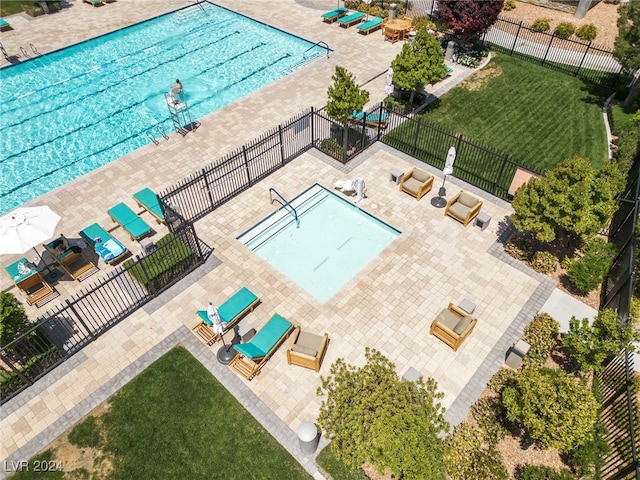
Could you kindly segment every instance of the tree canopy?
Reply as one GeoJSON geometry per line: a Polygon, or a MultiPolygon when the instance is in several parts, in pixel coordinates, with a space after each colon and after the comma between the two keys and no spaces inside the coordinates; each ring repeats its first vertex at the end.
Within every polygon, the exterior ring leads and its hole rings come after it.
{"type": "Polygon", "coordinates": [[[412,103],[414,93],[424,85],[433,84],[445,78],[447,74],[443,53],[439,41],[425,29],[419,29],[412,44],[405,43],[401,51],[392,62],[391,66],[394,73],[393,82],[397,87],[411,92],[410,104],[412,103]]]}
{"type": "MultiPolygon", "coordinates": [[[[640,68],[640,0],[629,0],[629,3],[621,3],[618,9],[619,16],[617,21],[618,33],[614,46],[613,55],[625,69],[634,72],[640,68]]],[[[636,79],[624,103],[628,107],[637,99],[640,88],[640,80],[636,79]]]]}
{"type": "Polygon", "coordinates": [[[328,89],[328,101],[325,109],[328,115],[333,119],[343,124],[347,122],[353,111],[361,111],[369,99],[369,92],[359,88],[355,82],[355,78],[353,74],[347,71],[344,67],[336,66],[335,72],[332,77],[333,83],[328,89]]]}
{"type": "Polygon", "coordinates": [[[377,350],[366,348],[365,355],[368,362],[361,368],[346,364],[343,359],[338,359],[331,367],[330,376],[322,379],[322,385],[318,390],[318,395],[327,395],[326,399],[322,401],[318,421],[326,436],[333,437],[330,445],[335,455],[351,468],[355,469],[368,462],[381,472],[389,468],[398,478],[427,478],[436,480],[445,478],[443,459],[445,451],[444,432],[448,431],[448,425],[443,415],[445,410],[438,401],[443,395],[437,392],[436,382],[431,378],[414,382],[403,381],[399,379],[394,365],[377,350]]]}
{"type": "Polygon", "coordinates": [[[504,6],[504,0],[438,0],[438,16],[447,23],[448,27],[453,30],[456,35],[460,35],[466,37],[470,37],[474,35],[485,33],[489,28],[496,21],[504,6]]]}
{"type": "Polygon", "coordinates": [[[502,393],[503,402],[507,410],[507,418],[511,421],[519,420],[531,437],[538,440],[546,447],[556,448],[562,452],[568,452],[587,441],[592,428],[597,419],[598,403],[590,389],[566,374],[564,370],[534,367],[528,367],[518,373],[515,386],[506,386],[502,393]]]}
{"type": "Polygon", "coordinates": [[[576,359],[585,371],[592,369],[597,372],[602,370],[604,361],[611,355],[616,355],[624,348],[634,350],[633,342],[640,342],[640,331],[634,329],[632,325],[623,324],[619,321],[616,311],[609,309],[599,311],[591,326],[586,318],[579,320],[573,316],[570,322],[570,329],[563,339],[563,344],[576,359]]]}
{"type": "Polygon", "coordinates": [[[609,162],[599,169],[595,169],[589,160],[578,156],[561,162],[552,170],[547,171],[544,176],[531,179],[516,191],[512,204],[515,211],[511,218],[515,227],[522,232],[531,232],[537,240],[551,243],[562,230],[578,242],[596,234],[604,227],[617,208],[616,196],[624,186],[624,177],[615,163],[609,162]]]}
{"type": "Polygon", "coordinates": [[[13,340],[21,333],[25,332],[30,326],[28,318],[23,307],[13,294],[0,292],[0,345],[4,346],[8,344],[13,340]]]}

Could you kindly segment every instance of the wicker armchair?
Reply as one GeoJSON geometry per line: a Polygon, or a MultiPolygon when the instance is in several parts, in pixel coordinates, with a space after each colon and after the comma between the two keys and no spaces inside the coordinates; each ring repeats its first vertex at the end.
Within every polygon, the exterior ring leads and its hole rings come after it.
{"type": "Polygon", "coordinates": [[[460,191],[457,195],[452,198],[448,203],[445,210],[445,214],[461,222],[466,227],[479,213],[483,202],[463,191],[460,191]]]}
{"type": "Polygon", "coordinates": [[[301,332],[299,327],[293,331],[291,343],[287,351],[287,361],[289,365],[296,365],[315,370],[317,372],[319,372],[329,341],[327,332],[322,336],[317,335],[306,332],[301,332]]]}
{"type": "Polygon", "coordinates": [[[472,317],[466,312],[452,303],[450,303],[446,309],[443,309],[433,321],[431,325],[430,333],[438,338],[451,347],[455,353],[463,342],[472,332],[478,320],[472,317]]]}
{"type": "Polygon", "coordinates": [[[404,174],[400,182],[400,191],[403,191],[415,197],[419,200],[433,188],[434,176],[420,169],[414,167],[404,174]]]}

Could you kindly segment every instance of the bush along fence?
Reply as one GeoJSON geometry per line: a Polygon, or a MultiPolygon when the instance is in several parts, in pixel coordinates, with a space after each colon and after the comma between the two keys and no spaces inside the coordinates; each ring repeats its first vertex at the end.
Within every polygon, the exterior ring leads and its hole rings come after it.
{"type": "MultiPolygon", "coordinates": [[[[345,126],[330,119],[325,112],[311,108],[282,124],[217,161],[208,165],[158,195],[165,214],[189,222],[197,221],[235,196],[293,160],[303,153],[314,147],[342,163],[346,163],[352,158],[378,139],[380,126],[363,124],[345,126]]],[[[175,228],[174,224],[169,224],[170,228],[175,228]]]]}
{"type": "Polygon", "coordinates": [[[626,72],[613,56],[611,51],[591,43],[577,40],[560,38],[554,33],[539,31],[521,21],[500,17],[482,37],[483,44],[488,44],[494,49],[558,71],[578,77],[594,84],[613,89],[626,85],[631,81],[633,72],[626,72]]]}
{"type": "MultiPolygon", "coordinates": [[[[625,351],[612,360],[599,376],[600,387],[604,400],[600,417],[608,430],[607,440],[611,448],[611,453],[606,457],[602,472],[602,478],[608,480],[635,478],[640,479],[640,463],[638,453],[638,436],[636,430],[640,425],[639,392],[639,384],[634,371],[632,352],[625,351]]],[[[631,300],[634,293],[636,258],[637,219],[639,214],[640,176],[640,155],[637,155],[630,170],[625,191],[619,200],[619,207],[610,224],[608,233],[609,241],[615,244],[619,252],[602,285],[600,308],[610,308],[616,311],[620,322],[625,323],[632,322],[631,311],[631,300]]]]}
{"type": "Polygon", "coordinates": [[[157,296],[203,263],[211,250],[198,239],[192,224],[186,222],[181,229],[169,234],[156,242],[156,250],[146,256],[129,259],[96,283],[67,300],[61,305],[39,317],[32,328],[7,345],[0,347],[0,405],[29,386],[122,320],[157,296]]]}

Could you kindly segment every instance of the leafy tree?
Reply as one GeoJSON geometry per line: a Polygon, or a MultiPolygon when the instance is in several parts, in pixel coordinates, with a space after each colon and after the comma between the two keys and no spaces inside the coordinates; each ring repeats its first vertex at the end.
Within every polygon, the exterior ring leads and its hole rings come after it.
{"type": "Polygon", "coordinates": [[[321,405],[318,421],[325,434],[333,438],[330,447],[335,455],[351,468],[356,469],[366,462],[383,471],[388,468],[399,478],[417,478],[444,479],[443,459],[445,451],[443,435],[449,428],[443,415],[444,410],[438,401],[443,395],[437,392],[437,383],[431,378],[414,382],[399,381],[394,365],[377,350],[368,348],[365,352],[366,364],[359,369],[339,358],[331,367],[330,376],[322,379],[322,385],[318,390],[318,395],[328,395],[321,405]]]}
{"type": "Polygon", "coordinates": [[[529,367],[518,373],[515,386],[506,386],[502,393],[502,399],[507,411],[507,418],[511,421],[520,421],[531,437],[540,441],[544,447],[553,447],[563,452],[569,451],[586,442],[597,418],[598,404],[592,392],[560,369],[529,367]]]}
{"type": "Polygon", "coordinates": [[[502,461],[501,456],[496,447],[496,443],[483,434],[481,430],[466,423],[461,423],[447,440],[447,453],[445,457],[445,462],[447,473],[452,480],[507,480],[509,475],[502,461]]]}
{"type": "Polygon", "coordinates": [[[511,218],[514,225],[520,231],[532,233],[537,240],[544,242],[552,242],[560,232],[566,233],[577,243],[596,234],[603,228],[617,208],[616,196],[624,186],[624,177],[615,164],[610,162],[596,170],[587,159],[577,156],[560,162],[553,170],[547,171],[543,177],[533,178],[517,191],[512,203],[515,212],[511,218]]]}
{"type": "Polygon", "coordinates": [[[633,343],[640,341],[640,332],[631,325],[620,323],[616,311],[609,309],[599,311],[591,326],[586,318],[579,320],[573,316],[570,322],[570,329],[563,339],[563,343],[580,364],[584,372],[592,369],[597,372],[603,370],[603,363],[609,356],[617,354],[622,349],[634,350],[633,343]]]}
{"type": "Polygon", "coordinates": [[[504,4],[504,0],[438,0],[438,16],[447,23],[448,27],[457,35],[462,35],[467,38],[479,34],[484,34],[497,19],[503,8],[504,4]]]}
{"type": "Polygon", "coordinates": [[[22,304],[18,301],[14,295],[10,293],[0,292],[0,345],[5,346],[30,327],[29,321],[22,304]]]}
{"type": "Polygon", "coordinates": [[[392,62],[391,66],[394,72],[393,83],[400,88],[412,92],[408,103],[412,104],[415,92],[425,85],[435,83],[445,78],[447,74],[443,53],[439,41],[425,29],[419,29],[412,44],[405,43],[401,51],[392,62]]]}
{"type": "Polygon", "coordinates": [[[568,275],[570,279],[578,289],[586,293],[595,290],[603,281],[612,264],[616,254],[616,249],[614,243],[609,243],[599,237],[594,237],[587,240],[583,249],[584,254],[582,258],[571,261],[568,271],[568,275]]]}
{"type": "Polygon", "coordinates": [[[537,314],[529,324],[524,328],[523,340],[529,344],[530,348],[525,357],[524,363],[527,365],[543,366],[550,356],[559,339],[559,324],[552,316],[547,313],[542,312],[537,314]]]}
{"type": "MultiPolygon", "coordinates": [[[[614,46],[613,55],[625,69],[634,72],[640,68],[640,0],[629,0],[629,3],[623,3],[618,7],[619,17],[617,22],[618,32],[614,46]]],[[[637,77],[624,102],[625,106],[630,107],[639,94],[640,90],[640,81],[637,77]]]]}
{"type": "Polygon", "coordinates": [[[359,88],[355,82],[355,77],[344,68],[340,66],[336,66],[335,72],[331,79],[335,82],[328,89],[328,95],[329,99],[325,108],[328,115],[333,119],[343,124],[347,123],[354,110],[361,111],[369,99],[369,92],[359,88]]]}

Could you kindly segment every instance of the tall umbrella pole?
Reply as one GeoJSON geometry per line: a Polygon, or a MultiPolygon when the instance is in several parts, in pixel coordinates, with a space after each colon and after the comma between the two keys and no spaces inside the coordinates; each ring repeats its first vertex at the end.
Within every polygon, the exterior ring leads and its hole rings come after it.
{"type": "Polygon", "coordinates": [[[212,324],[212,328],[221,338],[223,345],[217,352],[217,358],[220,364],[227,365],[236,356],[236,352],[230,348],[233,345],[227,345],[223,337],[225,327],[216,307],[213,303],[210,302],[207,311],[207,315],[212,324]]]}
{"type": "Polygon", "coordinates": [[[445,184],[447,175],[453,174],[453,166],[455,161],[456,153],[455,146],[451,146],[449,150],[446,158],[445,165],[443,171],[444,176],[442,185],[438,192],[438,196],[431,199],[431,203],[434,207],[438,208],[442,208],[446,206],[447,202],[446,197],[445,199],[446,193],[445,184]]]}

